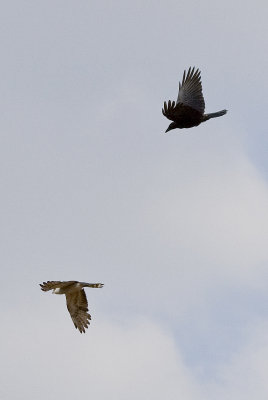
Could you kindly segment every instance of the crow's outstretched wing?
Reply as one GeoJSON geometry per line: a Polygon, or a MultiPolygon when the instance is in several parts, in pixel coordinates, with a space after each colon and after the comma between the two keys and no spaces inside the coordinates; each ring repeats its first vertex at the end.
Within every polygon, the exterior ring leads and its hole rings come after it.
{"type": "Polygon", "coordinates": [[[195,67],[192,68],[190,67],[187,73],[184,71],[182,83],[179,83],[179,91],[177,100],[176,104],[182,103],[182,104],[190,107],[198,111],[202,114],[204,114],[205,108],[205,103],[202,91],[201,77],[201,73],[198,68],[195,72],[195,67]]]}
{"type": "Polygon", "coordinates": [[[175,101],[172,101],[171,103],[170,99],[168,102],[164,102],[164,105],[162,109],[162,112],[165,117],[173,121],[176,120],[176,114],[177,116],[176,107],[175,101]]]}

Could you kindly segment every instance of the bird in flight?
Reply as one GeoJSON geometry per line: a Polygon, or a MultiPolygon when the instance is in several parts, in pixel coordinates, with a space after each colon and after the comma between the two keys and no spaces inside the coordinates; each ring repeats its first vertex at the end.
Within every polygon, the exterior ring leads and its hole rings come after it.
{"type": "Polygon", "coordinates": [[[88,326],[90,324],[91,316],[88,312],[88,304],[86,295],[83,287],[100,288],[104,287],[102,283],[90,283],[74,281],[47,281],[40,285],[42,291],[48,291],[53,289],[53,294],[65,294],[66,300],[67,308],[71,316],[73,322],[75,326],[81,333],[86,331],[85,330],[88,326]]]}
{"type": "Polygon", "coordinates": [[[164,102],[164,106],[162,110],[163,115],[172,121],[173,121],[166,130],[166,132],[176,128],[190,128],[198,125],[212,118],[223,116],[227,111],[225,109],[214,113],[204,114],[205,108],[205,103],[202,91],[201,72],[197,69],[190,67],[187,73],[184,71],[182,83],[179,83],[179,89],[177,101],[172,101],[164,102]]]}

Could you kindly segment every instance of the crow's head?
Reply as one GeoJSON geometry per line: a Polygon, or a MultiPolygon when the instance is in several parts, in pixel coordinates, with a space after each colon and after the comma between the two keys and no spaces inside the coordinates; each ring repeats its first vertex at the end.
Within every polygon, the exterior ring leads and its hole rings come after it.
{"type": "Polygon", "coordinates": [[[165,132],[167,133],[169,131],[173,129],[179,128],[178,127],[178,126],[176,122],[172,122],[169,126],[165,132]]]}

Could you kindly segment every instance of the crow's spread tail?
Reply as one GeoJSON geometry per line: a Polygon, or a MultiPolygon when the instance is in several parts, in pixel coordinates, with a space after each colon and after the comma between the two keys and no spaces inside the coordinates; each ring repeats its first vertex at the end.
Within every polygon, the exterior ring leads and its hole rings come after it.
{"type": "Polygon", "coordinates": [[[225,109],[214,113],[205,114],[203,117],[203,121],[206,121],[212,118],[216,118],[224,115],[227,113],[227,109],[226,111],[225,109]]]}

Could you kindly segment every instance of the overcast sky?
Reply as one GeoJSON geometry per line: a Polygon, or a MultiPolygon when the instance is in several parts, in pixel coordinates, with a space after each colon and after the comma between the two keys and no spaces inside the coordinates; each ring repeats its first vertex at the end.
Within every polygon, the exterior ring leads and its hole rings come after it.
{"type": "Polygon", "coordinates": [[[97,400],[178,400],[268,400],[268,261],[267,248],[268,226],[268,137],[267,133],[268,87],[267,70],[268,6],[266,1],[146,1],[14,0],[0,4],[1,91],[0,102],[1,260],[2,270],[1,303],[1,374],[0,397],[4,400],[91,398],[97,400]],[[200,67],[207,113],[227,108],[227,115],[207,122],[195,128],[164,133],[170,122],[161,113],[163,101],[177,98],[178,85],[184,70],[191,66],[200,67]],[[105,283],[102,290],[86,289],[92,322],[84,336],[74,328],[63,297],[41,292],[39,284],[45,280],[71,280],[105,283]]]}

